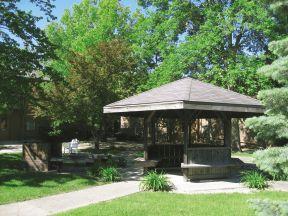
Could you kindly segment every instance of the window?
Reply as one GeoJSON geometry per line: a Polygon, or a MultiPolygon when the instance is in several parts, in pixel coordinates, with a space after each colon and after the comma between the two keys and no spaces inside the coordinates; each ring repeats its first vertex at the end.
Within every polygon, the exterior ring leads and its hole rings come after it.
{"type": "Polygon", "coordinates": [[[4,131],[7,130],[7,118],[5,117],[0,117],[0,131],[4,131]]]}
{"type": "Polygon", "coordinates": [[[32,119],[27,119],[26,122],[25,127],[27,132],[28,131],[34,131],[35,129],[35,121],[32,119]]]}

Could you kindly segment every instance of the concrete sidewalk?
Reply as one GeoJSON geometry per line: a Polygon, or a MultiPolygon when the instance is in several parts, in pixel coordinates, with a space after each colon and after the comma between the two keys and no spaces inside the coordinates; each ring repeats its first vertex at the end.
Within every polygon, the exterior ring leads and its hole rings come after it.
{"type": "Polygon", "coordinates": [[[178,174],[174,174],[170,173],[171,174],[166,174],[166,175],[169,179],[173,185],[174,189],[172,192],[174,193],[195,194],[219,193],[249,193],[252,191],[246,187],[242,184],[238,178],[219,179],[209,180],[196,181],[192,182],[188,181],[185,181],[182,175],[178,174]]]}
{"type": "Polygon", "coordinates": [[[0,205],[0,215],[7,216],[39,216],[50,215],[65,211],[76,208],[82,207],[91,204],[109,200],[135,193],[139,191],[139,181],[127,181],[98,186],[92,187],[82,190],[60,194],[41,198],[22,202],[8,204],[4,205],[0,205]]]}

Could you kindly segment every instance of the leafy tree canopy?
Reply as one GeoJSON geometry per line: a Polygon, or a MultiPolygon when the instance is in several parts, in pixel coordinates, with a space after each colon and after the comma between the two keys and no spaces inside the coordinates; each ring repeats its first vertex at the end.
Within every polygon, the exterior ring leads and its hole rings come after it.
{"type": "MultiPolygon", "coordinates": [[[[0,76],[0,111],[6,110],[12,108],[22,105],[23,101],[27,102],[31,102],[32,97],[31,92],[46,78],[55,78],[55,75],[51,69],[43,63],[53,57],[53,48],[44,33],[36,24],[42,17],[33,16],[31,12],[20,9],[18,4],[21,0],[5,0],[0,2],[0,76]]],[[[41,0],[31,0],[30,2],[32,3],[42,11],[48,20],[55,19],[51,13],[52,9],[53,9],[52,0],[43,1],[41,0]]]]}
{"type": "Polygon", "coordinates": [[[100,42],[109,41],[115,38],[126,38],[131,29],[129,13],[129,9],[121,6],[117,0],[108,1],[88,0],[84,0],[79,4],[74,4],[72,11],[66,10],[60,21],[61,22],[55,22],[48,26],[46,30],[47,35],[50,41],[57,46],[56,52],[58,59],[52,62],[52,67],[64,76],[69,72],[69,64],[68,59],[70,51],[80,52],[84,52],[91,46],[100,42]]]}
{"type": "Polygon", "coordinates": [[[52,123],[55,129],[66,123],[81,123],[88,127],[95,137],[99,137],[98,131],[103,128],[103,106],[134,93],[141,79],[145,76],[137,66],[137,60],[134,55],[133,48],[130,38],[130,34],[132,26],[129,10],[121,5],[118,0],[106,1],[104,0],[100,1],[84,0],[78,5],[74,5],[73,10],[71,11],[66,10],[60,22],[55,22],[48,27],[46,32],[51,42],[57,46],[56,53],[58,58],[50,64],[58,73],[62,74],[64,81],[56,83],[49,83],[43,86],[44,94],[38,91],[40,105],[36,110],[37,116],[47,117],[52,120],[52,123]]]}
{"type": "Polygon", "coordinates": [[[256,74],[257,68],[265,64],[272,56],[268,49],[268,41],[280,38],[277,17],[273,17],[266,2],[261,0],[255,1],[246,0],[226,1],[206,1],[196,2],[192,1],[146,0],[141,0],[139,4],[143,6],[145,12],[140,17],[136,26],[136,34],[139,39],[139,49],[150,71],[149,79],[147,83],[142,86],[142,90],[148,89],[174,80],[184,76],[190,76],[199,78],[238,92],[250,95],[254,95],[261,89],[269,88],[272,81],[262,75],[256,74]]]}

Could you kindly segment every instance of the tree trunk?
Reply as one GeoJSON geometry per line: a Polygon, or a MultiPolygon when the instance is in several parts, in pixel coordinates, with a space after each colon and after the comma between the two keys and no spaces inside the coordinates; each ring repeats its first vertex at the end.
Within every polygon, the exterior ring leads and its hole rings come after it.
{"type": "Polygon", "coordinates": [[[235,118],[233,119],[232,120],[232,146],[231,146],[233,151],[242,151],[241,147],[240,138],[239,120],[240,119],[235,118]]]}
{"type": "Polygon", "coordinates": [[[102,122],[100,130],[100,137],[101,141],[106,142],[107,138],[107,119],[105,115],[104,115],[102,119],[102,122]]]}
{"type": "Polygon", "coordinates": [[[99,129],[95,129],[95,128],[91,130],[92,137],[93,139],[92,143],[94,144],[95,150],[97,150],[97,152],[100,148],[100,136],[99,129]]]}

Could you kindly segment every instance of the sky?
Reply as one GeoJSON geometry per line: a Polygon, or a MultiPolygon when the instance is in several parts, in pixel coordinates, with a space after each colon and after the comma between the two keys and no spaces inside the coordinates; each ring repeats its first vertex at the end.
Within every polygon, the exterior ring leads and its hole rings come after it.
{"type": "MultiPolygon", "coordinates": [[[[55,8],[53,10],[53,15],[57,17],[58,21],[61,18],[66,8],[67,9],[72,9],[73,5],[73,4],[77,4],[81,2],[81,0],[55,0],[53,4],[55,5],[55,8]]],[[[37,8],[32,5],[29,0],[21,0],[19,4],[20,8],[26,11],[32,10],[33,15],[39,16],[43,16],[43,13],[37,8]]],[[[132,11],[136,11],[135,10],[137,6],[137,0],[121,0],[121,3],[125,6],[126,6],[130,7],[132,11]]],[[[47,23],[46,19],[43,19],[37,23],[38,26],[43,29],[47,24],[47,23]]]]}

